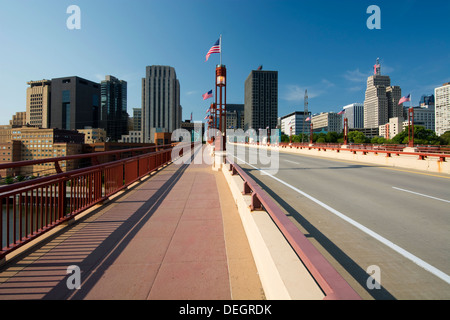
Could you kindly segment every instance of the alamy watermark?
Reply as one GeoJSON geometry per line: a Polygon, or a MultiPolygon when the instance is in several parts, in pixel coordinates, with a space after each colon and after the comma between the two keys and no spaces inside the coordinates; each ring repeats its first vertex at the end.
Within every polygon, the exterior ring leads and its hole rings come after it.
{"type": "Polygon", "coordinates": [[[370,275],[366,282],[366,285],[369,290],[377,289],[381,289],[381,270],[379,266],[376,265],[372,265],[367,268],[367,273],[370,275]]]}
{"type": "MultiPolygon", "coordinates": [[[[173,163],[180,164],[190,163],[199,164],[213,164],[213,159],[208,148],[204,148],[203,151],[199,151],[196,147],[202,145],[202,140],[207,141],[222,139],[226,139],[227,144],[226,151],[227,157],[230,162],[240,164],[238,165],[247,164],[257,167],[262,174],[269,174],[273,175],[277,173],[279,169],[279,153],[277,147],[280,141],[279,129],[261,129],[257,131],[253,128],[246,131],[239,129],[226,129],[226,135],[216,129],[207,129],[202,136],[202,123],[195,123],[192,135],[187,129],[177,129],[172,134],[172,141],[188,142],[180,144],[172,150],[172,159],[176,159],[173,163]],[[197,155],[191,159],[194,152],[203,152],[203,154],[197,155]],[[191,151],[190,142],[194,142],[194,147],[191,151]],[[245,144],[255,145],[255,148],[250,148],[245,144]],[[183,157],[179,157],[182,153],[183,157]],[[268,147],[275,146],[275,148],[268,147]]],[[[214,147],[214,141],[211,146],[214,147]]]]}
{"type": "Polygon", "coordinates": [[[75,5],[71,5],[67,8],[66,13],[71,15],[66,19],[66,27],[70,30],[77,30],[81,29],[81,10],[79,6],[75,5]]]}
{"type": "Polygon", "coordinates": [[[75,265],[72,265],[67,268],[67,274],[71,274],[69,275],[66,281],[66,285],[69,290],[77,290],[81,289],[81,271],[79,267],[75,265]]]}
{"type": "Polygon", "coordinates": [[[375,5],[370,5],[367,9],[366,13],[371,15],[367,20],[366,24],[368,29],[372,30],[375,29],[381,29],[381,10],[379,6],[375,5]]]}

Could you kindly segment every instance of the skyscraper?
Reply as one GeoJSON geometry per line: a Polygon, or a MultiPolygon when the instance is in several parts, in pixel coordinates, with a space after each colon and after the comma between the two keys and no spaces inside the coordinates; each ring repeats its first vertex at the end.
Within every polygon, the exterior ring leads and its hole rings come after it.
{"type": "Polygon", "coordinates": [[[367,81],[367,87],[365,95],[364,108],[364,128],[377,128],[381,125],[388,123],[390,118],[403,116],[403,104],[399,105],[398,103],[401,98],[401,90],[399,86],[391,86],[390,76],[381,75],[381,67],[377,58],[377,63],[374,67],[374,75],[370,76],[367,81]]]}
{"type": "Polygon", "coordinates": [[[435,124],[436,134],[439,136],[443,135],[445,132],[450,131],[450,82],[444,84],[441,87],[435,88],[435,124]]]}
{"type": "Polygon", "coordinates": [[[51,80],[52,91],[51,98],[51,111],[50,128],[56,128],[70,130],[83,129],[87,127],[95,128],[99,128],[100,96],[100,84],[74,76],[73,77],[57,78],[51,80]]]}
{"type": "Polygon", "coordinates": [[[142,79],[142,136],[145,143],[154,143],[154,137],[156,132],[172,132],[181,127],[181,118],[182,109],[180,103],[180,86],[179,81],[176,76],[175,69],[169,66],[161,66],[155,65],[146,67],[146,77],[142,79]]]}
{"type": "Polygon", "coordinates": [[[310,130],[310,122],[305,120],[311,117],[311,112],[307,111],[305,114],[305,111],[296,111],[280,118],[280,126],[281,132],[289,136],[292,135],[299,135],[303,133],[309,136],[310,130]]]}
{"type": "Polygon", "coordinates": [[[342,107],[345,111],[345,116],[348,120],[348,128],[364,128],[364,105],[360,103],[355,103],[342,107]]]}
{"type": "Polygon", "coordinates": [[[142,131],[142,109],[140,108],[133,108],[133,130],[136,131],[142,131]]]}
{"type": "Polygon", "coordinates": [[[227,104],[226,107],[226,112],[227,124],[226,126],[227,130],[231,126],[235,129],[240,128],[244,129],[244,104],[227,104]],[[229,118],[233,120],[229,121],[229,118]]]}
{"type": "Polygon", "coordinates": [[[115,77],[108,75],[101,83],[101,102],[100,123],[100,127],[104,128],[110,141],[118,141],[121,137],[123,135],[127,133],[127,124],[128,120],[127,107],[127,82],[123,80],[120,80],[115,77]]]}
{"type": "Polygon", "coordinates": [[[434,108],[435,103],[435,99],[433,94],[431,95],[422,95],[421,99],[420,100],[419,105],[422,107],[430,108],[430,107],[434,108]]]}
{"type": "Polygon", "coordinates": [[[247,78],[245,82],[244,120],[244,131],[252,128],[256,130],[269,128],[271,129],[276,128],[277,124],[278,110],[278,71],[252,70],[247,78]]]}
{"type": "Polygon", "coordinates": [[[32,126],[36,127],[45,128],[49,128],[50,123],[51,89],[51,80],[43,80],[35,81],[31,81],[27,83],[29,86],[26,92],[27,96],[26,103],[26,123],[32,126]]]}

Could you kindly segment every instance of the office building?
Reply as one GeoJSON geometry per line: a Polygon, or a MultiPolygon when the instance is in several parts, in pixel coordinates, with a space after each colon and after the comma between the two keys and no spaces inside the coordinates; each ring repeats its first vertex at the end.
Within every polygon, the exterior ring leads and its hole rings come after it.
{"type": "Polygon", "coordinates": [[[371,138],[375,137],[379,137],[379,127],[375,128],[349,128],[349,132],[355,131],[363,133],[366,137],[371,138]]]}
{"type": "Polygon", "coordinates": [[[141,131],[142,129],[142,109],[140,108],[133,108],[133,130],[136,131],[141,131]]]}
{"type": "Polygon", "coordinates": [[[435,130],[437,135],[440,136],[444,134],[445,132],[450,131],[450,82],[444,84],[441,87],[435,88],[435,95],[434,93],[435,101],[435,130]]]}
{"type": "MultiPolygon", "coordinates": [[[[14,140],[6,142],[0,142],[0,164],[11,164],[17,162],[21,160],[21,141],[17,140],[14,140]]],[[[3,169],[0,169],[0,178],[4,178],[8,176],[14,176],[20,174],[20,168],[7,168],[3,169]]]]}
{"type": "MultiPolygon", "coordinates": [[[[418,107],[414,107],[414,125],[417,126],[422,126],[426,129],[430,130],[435,131],[435,110],[434,105],[432,106],[424,106],[426,105],[418,107]]],[[[405,128],[407,128],[409,124],[408,118],[408,114],[409,106],[408,108],[404,107],[405,115],[404,119],[405,119],[403,126],[405,128]]]]}
{"type": "Polygon", "coordinates": [[[310,131],[310,121],[305,121],[312,116],[310,112],[305,115],[305,111],[296,111],[280,118],[280,125],[281,133],[289,136],[294,135],[300,135],[305,127],[305,132],[302,132],[306,135],[309,135],[310,131]]]}
{"type": "MultiPolygon", "coordinates": [[[[192,142],[202,141],[205,131],[205,125],[203,122],[186,120],[185,121],[181,123],[181,129],[187,130],[186,131],[190,134],[185,137],[183,135],[183,139],[187,139],[189,136],[192,142]]],[[[227,116],[227,120],[228,122],[228,118],[227,116]]]]}
{"type": "Polygon", "coordinates": [[[110,75],[107,75],[104,80],[100,83],[101,90],[100,127],[105,129],[109,141],[118,141],[122,135],[128,133],[127,93],[127,82],[110,75]]]}
{"type": "Polygon", "coordinates": [[[52,91],[51,96],[51,114],[50,127],[68,130],[74,130],[88,128],[99,128],[100,106],[100,84],[74,76],[73,77],[57,78],[51,80],[52,91]]]}
{"type": "Polygon", "coordinates": [[[345,112],[343,117],[348,119],[348,128],[363,128],[364,126],[364,104],[358,103],[354,103],[343,107],[343,108],[345,112]]]}
{"type": "Polygon", "coordinates": [[[142,132],[140,131],[136,131],[132,130],[134,131],[129,131],[128,134],[124,135],[122,135],[118,142],[123,143],[142,143],[142,132]]]}
{"type": "Polygon", "coordinates": [[[312,117],[313,132],[332,132],[341,133],[343,129],[342,124],[343,123],[342,119],[342,115],[334,112],[328,112],[324,113],[321,113],[312,117]]]}
{"type": "Polygon", "coordinates": [[[402,117],[396,117],[394,118],[390,118],[388,123],[383,125],[379,126],[379,135],[380,137],[384,137],[386,139],[391,139],[404,130],[404,118],[402,117]]]}
{"type": "Polygon", "coordinates": [[[88,128],[84,129],[78,129],[77,131],[80,133],[84,134],[84,143],[87,144],[103,142],[107,142],[107,137],[106,130],[102,128],[88,128]]]}
{"type": "Polygon", "coordinates": [[[245,82],[244,121],[244,129],[245,131],[251,128],[257,131],[268,128],[273,129],[277,127],[278,109],[278,71],[252,70],[247,78],[245,82]]]}
{"type": "Polygon", "coordinates": [[[25,122],[30,125],[36,127],[44,128],[48,128],[50,124],[50,120],[51,92],[51,80],[43,80],[26,82],[29,86],[26,91],[26,118],[25,122]]]}
{"type": "MultiPolygon", "coordinates": [[[[0,142],[4,144],[15,141],[20,141],[20,152],[15,151],[13,158],[20,154],[20,161],[35,160],[59,157],[78,154],[82,153],[82,145],[84,142],[84,134],[75,131],[58,129],[42,128],[28,126],[19,128],[8,128],[8,126],[3,126],[0,130],[0,136],[2,136],[4,141],[0,142]]],[[[36,176],[54,173],[56,172],[54,163],[39,164],[21,167],[19,172],[14,173],[26,176],[34,175],[36,176]]],[[[78,161],[61,161],[60,164],[62,171],[71,170],[78,167],[78,161]]]]}
{"type": "Polygon", "coordinates": [[[244,104],[227,104],[226,107],[226,128],[229,129],[244,129],[244,104]]]}
{"type": "Polygon", "coordinates": [[[375,67],[374,75],[370,76],[367,81],[367,88],[365,93],[364,110],[364,128],[376,128],[389,122],[389,118],[396,117],[403,117],[403,105],[398,103],[401,98],[401,89],[397,86],[391,86],[390,76],[381,75],[381,67],[378,61],[375,67]]]}
{"type": "Polygon", "coordinates": [[[155,133],[170,133],[181,127],[181,119],[182,108],[180,104],[180,85],[174,68],[169,66],[162,66],[155,65],[146,67],[146,77],[142,79],[142,138],[144,143],[155,143],[155,133]]]}
{"type": "Polygon", "coordinates": [[[431,106],[434,110],[435,103],[435,99],[433,94],[429,95],[422,95],[422,96],[419,102],[420,107],[430,108],[431,106]]]}

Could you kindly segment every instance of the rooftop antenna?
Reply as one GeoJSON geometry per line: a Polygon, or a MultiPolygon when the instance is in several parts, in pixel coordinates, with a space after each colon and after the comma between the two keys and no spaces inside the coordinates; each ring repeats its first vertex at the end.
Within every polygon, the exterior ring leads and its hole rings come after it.
{"type": "Polygon", "coordinates": [[[305,90],[304,103],[304,109],[303,120],[302,137],[302,144],[303,142],[303,141],[305,133],[305,129],[306,121],[305,121],[308,114],[308,95],[307,90],[305,90]]]}
{"type": "Polygon", "coordinates": [[[381,71],[380,58],[377,58],[376,63],[374,66],[374,75],[381,75],[381,71]]]}

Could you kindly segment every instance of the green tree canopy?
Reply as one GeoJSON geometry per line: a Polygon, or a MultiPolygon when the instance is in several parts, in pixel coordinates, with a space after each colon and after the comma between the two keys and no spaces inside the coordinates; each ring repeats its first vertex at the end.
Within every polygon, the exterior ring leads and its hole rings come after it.
{"type": "MultiPolygon", "coordinates": [[[[435,132],[422,126],[414,126],[414,144],[421,144],[440,145],[440,140],[438,136],[437,136],[435,132]]],[[[392,142],[396,144],[405,144],[409,143],[409,137],[408,126],[404,131],[398,134],[392,138],[392,142]]]]}
{"type": "Polygon", "coordinates": [[[442,145],[450,145],[450,131],[445,132],[443,135],[442,134],[439,138],[440,141],[442,145]]]}
{"type": "Polygon", "coordinates": [[[361,144],[364,143],[369,143],[370,141],[370,139],[365,136],[362,132],[358,131],[352,131],[348,133],[348,142],[353,143],[361,144]]]}

